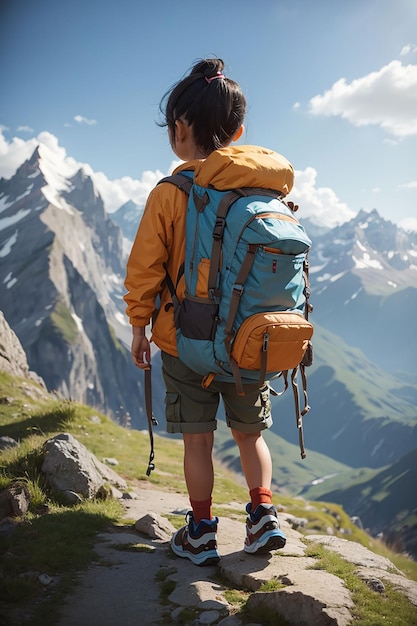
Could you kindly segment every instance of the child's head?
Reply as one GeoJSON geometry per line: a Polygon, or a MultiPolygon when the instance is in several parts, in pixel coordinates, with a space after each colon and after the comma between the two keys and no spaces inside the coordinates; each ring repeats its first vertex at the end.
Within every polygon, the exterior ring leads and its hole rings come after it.
{"type": "Polygon", "coordinates": [[[238,84],[223,75],[224,64],[221,59],[214,58],[201,60],[195,65],[187,76],[174,85],[161,102],[160,109],[165,119],[163,125],[167,126],[171,141],[175,143],[176,133],[176,122],[180,120],[185,121],[192,129],[193,138],[202,155],[206,156],[215,150],[229,144],[242,126],[246,109],[246,100],[238,84]]]}

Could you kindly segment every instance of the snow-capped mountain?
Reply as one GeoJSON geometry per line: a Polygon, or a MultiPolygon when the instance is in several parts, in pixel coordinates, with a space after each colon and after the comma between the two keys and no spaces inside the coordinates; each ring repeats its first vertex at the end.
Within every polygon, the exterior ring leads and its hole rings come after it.
{"type": "Polygon", "coordinates": [[[417,344],[417,336],[415,330],[415,312],[417,304],[417,233],[407,233],[392,223],[381,218],[375,209],[372,213],[359,212],[354,219],[314,239],[310,257],[311,268],[312,302],[316,305],[314,317],[321,325],[339,335],[350,345],[359,347],[370,359],[390,372],[401,371],[417,374],[415,355],[417,344]]]}
{"type": "MultiPolygon", "coordinates": [[[[377,211],[366,213],[361,211],[352,220],[322,234],[316,233],[310,255],[311,302],[314,308],[310,318],[316,327],[313,337],[314,356],[313,365],[308,371],[309,402],[313,408],[305,418],[306,440],[313,448],[351,466],[379,467],[394,462],[417,446],[417,366],[415,358],[417,343],[415,312],[417,305],[417,234],[408,233],[380,217],[377,211]]],[[[273,428],[286,439],[296,444],[297,432],[288,416],[293,413],[292,396],[288,394],[273,401],[277,416],[284,416],[273,428]]]]}
{"type": "Polygon", "coordinates": [[[0,270],[1,308],[8,322],[19,338],[27,354],[30,367],[43,377],[49,389],[56,389],[67,397],[86,402],[115,414],[121,407],[137,418],[144,412],[138,399],[142,394],[137,372],[121,339],[127,344],[130,339],[130,328],[124,315],[123,288],[125,261],[121,230],[108,216],[90,178],[81,170],[74,175],[55,163],[47,147],[41,145],[10,180],[0,180],[0,270]]]}

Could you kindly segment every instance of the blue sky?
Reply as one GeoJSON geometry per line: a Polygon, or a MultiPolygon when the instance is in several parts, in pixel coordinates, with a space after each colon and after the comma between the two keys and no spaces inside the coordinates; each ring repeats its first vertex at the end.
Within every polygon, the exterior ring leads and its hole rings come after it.
{"type": "Polygon", "coordinates": [[[159,101],[167,89],[188,70],[196,59],[217,54],[225,60],[227,74],[241,84],[249,104],[244,142],[266,146],[282,153],[293,163],[297,173],[294,197],[303,212],[334,225],[361,210],[377,209],[384,218],[417,228],[417,2],[413,0],[232,0],[189,1],[87,0],[3,0],[0,10],[1,37],[0,46],[0,176],[9,177],[39,141],[46,143],[60,160],[73,167],[86,163],[111,211],[129,197],[141,204],[159,176],[168,172],[173,160],[164,129],[157,127],[159,101]]]}

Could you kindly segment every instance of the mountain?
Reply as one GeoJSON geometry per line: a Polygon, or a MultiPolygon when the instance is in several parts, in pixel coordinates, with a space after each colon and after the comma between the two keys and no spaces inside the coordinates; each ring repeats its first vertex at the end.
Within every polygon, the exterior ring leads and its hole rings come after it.
{"type": "Polygon", "coordinates": [[[383,533],[385,541],[400,551],[406,550],[412,554],[413,558],[417,558],[417,498],[416,491],[409,488],[417,483],[417,449],[414,449],[394,463],[379,470],[367,471],[362,470],[356,473],[347,473],[341,472],[339,476],[330,478],[322,484],[318,484],[303,492],[303,496],[323,501],[339,503],[352,516],[359,517],[363,526],[374,536],[383,533]]]}
{"type": "MultiPolygon", "coordinates": [[[[316,323],[313,337],[314,353],[313,366],[307,369],[307,385],[308,399],[311,409],[303,419],[306,449],[317,451],[351,467],[381,467],[393,462],[417,446],[417,427],[416,412],[417,384],[409,383],[377,366],[357,348],[350,346],[335,334],[316,323]]],[[[282,397],[272,398],[274,424],[272,430],[288,441],[297,444],[298,433],[295,423],[293,395],[290,388],[282,397]]],[[[273,382],[274,389],[280,392],[280,380],[273,382]]]]}
{"type": "MultiPolygon", "coordinates": [[[[41,145],[10,180],[0,180],[0,265],[1,309],[24,347],[31,368],[43,377],[49,389],[56,389],[66,396],[91,404],[114,415],[129,411],[135,428],[143,428],[145,424],[141,373],[133,367],[128,349],[131,333],[125,314],[123,300],[126,253],[136,232],[142,209],[130,201],[109,215],[90,177],[81,169],[75,173],[56,161],[45,145],[41,145]]],[[[417,234],[407,233],[378,215],[361,211],[354,219],[331,230],[314,227],[313,246],[310,254],[315,356],[313,366],[308,370],[309,399],[312,409],[304,418],[307,453],[316,452],[348,467],[381,467],[394,462],[416,446],[416,406],[417,394],[413,311],[417,296],[417,234]]],[[[274,433],[296,446],[298,440],[292,396],[290,390],[281,398],[274,399],[274,433]]],[[[164,394],[157,350],[154,355],[153,381],[155,413],[162,424],[164,417],[164,394]]],[[[328,470],[323,463],[319,472],[328,470]]]]}
{"type": "Polygon", "coordinates": [[[130,200],[124,204],[116,211],[110,214],[111,219],[119,226],[128,245],[129,250],[136,235],[137,229],[143,213],[143,207],[141,207],[131,200],[130,200]]]}
{"type": "Polygon", "coordinates": [[[114,416],[121,412],[130,414],[137,425],[144,421],[142,382],[125,346],[130,337],[130,329],[123,312],[123,282],[125,259],[122,250],[122,233],[108,216],[89,176],[82,169],[70,177],[63,167],[57,165],[46,146],[41,144],[10,180],[0,179],[0,264],[1,308],[7,321],[19,338],[27,355],[30,368],[41,376],[50,390],[54,389],[64,396],[87,403],[114,416]]]}
{"type": "Polygon", "coordinates": [[[408,233],[383,218],[375,210],[370,213],[360,211],[354,219],[335,228],[328,233],[316,235],[310,255],[312,302],[315,307],[312,319],[344,340],[348,345],[360,348],[371,361],[391,373],[399,373],[409,380],[416,380],[417,366],[415,355],[417,344],[415,329],[415,312],[417,304],[417,233],[408,233]]]}

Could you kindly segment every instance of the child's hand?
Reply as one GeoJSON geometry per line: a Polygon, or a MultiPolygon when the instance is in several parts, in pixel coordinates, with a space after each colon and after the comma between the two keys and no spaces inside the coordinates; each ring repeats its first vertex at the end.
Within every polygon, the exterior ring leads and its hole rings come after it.
{"type": "Polygon", "coordinates": [[[133,361],[136,366],[141,369],[147,369],[150,365],[151,360],[151,356],[150,343],[145,334],[145,329],[143,328],[133,327],[133,336],[131,348],[131,352],[133,361]]]}

